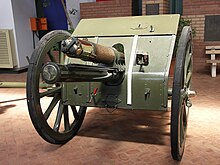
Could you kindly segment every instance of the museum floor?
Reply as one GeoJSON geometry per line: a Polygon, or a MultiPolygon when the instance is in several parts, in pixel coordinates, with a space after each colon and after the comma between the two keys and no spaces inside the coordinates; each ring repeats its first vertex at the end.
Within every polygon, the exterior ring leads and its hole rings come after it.
{"type": "MultiPolygon", "coordinates": [[[[192,99],[193,106],[190,110],[189,121],[185,153],[180,164],[172,160],[170,152],[170,139],[169,135],[170,119],[170,112],[159,112],[131,110],[117,110],[112,113],[107,112],[105,109],[89,109],[83,124],[77,136],[63,146],[52,145],[42,140],[35,130],[30,120],[28,113],[25,97],[25,89],[20,88],[0,88],[0,165],[39,165],[43,164],[60,165],[76,165],[80,164],[99,165],[119,165],[117,164],[136,165],[148,164],[157,165],[168,165],[177,164],[188,165],[192,164],[205,165],[209,164],[214,165],[220,164],[220,74],[216,78],[212,78],[208,75],[203,75],[193,74],[193,89],[197,91],[198,95],[192,99]]],[[[0,74],[0,81],[21,81],[25,80],[25,73],[20,74],[0,74]]]]}

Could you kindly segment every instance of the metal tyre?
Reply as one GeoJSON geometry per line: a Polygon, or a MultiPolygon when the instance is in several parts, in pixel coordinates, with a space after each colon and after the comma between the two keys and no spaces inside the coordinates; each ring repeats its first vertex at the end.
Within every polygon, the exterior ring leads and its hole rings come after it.
{"type": "Polygon", "coordinates": [[[180,39],[179,40],[176,57],[176,61],[174,73],[174,77],[172,94],[171,113],[171,151],[173,159],[176,160],[180,161],[182,158],[184,151],[186,136],[187,127],[188,119],[188,110],[189,110],[187,106],[189,100],[188,97],[187,93],[189,90],[191,85],[192,65],[192,53],[191,44],[192,40],[191,33],[191,27],[187,26],[183,28],[180,39]]]}
{"type": "Polygon", "coordinates": [[[78,107],[74,106],[66,105],[64,100],[62,98],[63,83],[50,84],[46,84],[41,78],[41,74],[42,66],[46,63],[51,61],[59,64],[64,64],[65,56],[61,51],[61,41],[69,37],[70,33],[61,30],[57,30],[49,33],[42,38],[33,53],[31,58],[27,76],[27,85],[26,89],[27,97],[27,101],[30,117],[35,128],[41,137],[45,140],[50,143],[57,144],[63,144],[67,142],[74,137],[77,133],[83,121],[86,111],[86,107],[78,107]]]}

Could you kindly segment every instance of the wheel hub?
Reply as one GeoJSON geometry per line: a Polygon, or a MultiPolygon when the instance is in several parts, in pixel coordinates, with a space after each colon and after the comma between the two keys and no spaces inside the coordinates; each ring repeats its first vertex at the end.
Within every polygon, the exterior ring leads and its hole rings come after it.
{"type": "Polygon", "coordinates": [[[51,83],[56,82],[56,81],[58,78],[59,72],[59,68],[58,66],[51,63],[48,63],[44,65],[42,71],[42,79],[47,83],[51,83]]]}

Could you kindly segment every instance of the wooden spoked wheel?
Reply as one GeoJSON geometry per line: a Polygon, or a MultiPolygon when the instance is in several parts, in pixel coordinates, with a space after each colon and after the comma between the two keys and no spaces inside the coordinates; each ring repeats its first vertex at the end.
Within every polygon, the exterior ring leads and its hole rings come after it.
{"type": "Polygon", "coordinates": [[[192,44],[191,29],[189,26],[185,26],[182,30],[178,45],[176,57],[176,61],[174,73],[173,87],[172,92],[171,115],[171,150],[172,156],[174,160],[181,160],[183,155],[185,144],[187,127],[188,119],[188,113],[189,108],[187,107],[189,100],[188,95],[188,91],[190,91],[191,82],[192,70],[192,48],[191,50],[192,44]]]}
{"type": "Polygon", "coordinates": [[[42,67],[48,62],[54,62],[58,64],[64,64],[65,59],[65,55],[61,51],[61,41],[68,38],[70,35],[67,31],[58,30],[57,31],[53,31],[45,35],[40,41],[38,45],[34,51],[31,58],[30,63],[28,70],[27,81],[27,86],[26,90],[27,96],[27,102],[30,116],[33,124],[35,128],[41,137],[47,141],[54,144],[63,144],[67,142],[74,137],[77,133],[83,121],[86,111],[86,107],[81,107],[66,105],[64,100],[62,98],[63,87],[63,83],[47,84],[43,81],[41,77],[42,67]]]}

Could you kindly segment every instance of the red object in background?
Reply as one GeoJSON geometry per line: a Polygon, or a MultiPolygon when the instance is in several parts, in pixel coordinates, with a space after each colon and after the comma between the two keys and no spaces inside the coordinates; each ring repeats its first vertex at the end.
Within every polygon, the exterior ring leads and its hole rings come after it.
{"type": "Polygon", "coordinates": [[[48,30],[47,25],[47,19],[45,18],[35,18],[31,17],[30,19],[30,23],[31,29],[32,31],[47,30],[48,30]]]}
{"type": "Polygon", "coordinates": [[[38,27],[37,29],[37,18],[35,18],[31,17],[30,20],[30,24],[32,32],[33,31],[37,31],[38,27]]]}
{"type": "Polygon", "coordinates": [[[38,29],[39,30],[48,30],[47,25],[47,18],[39,18],[38,29]]]}

